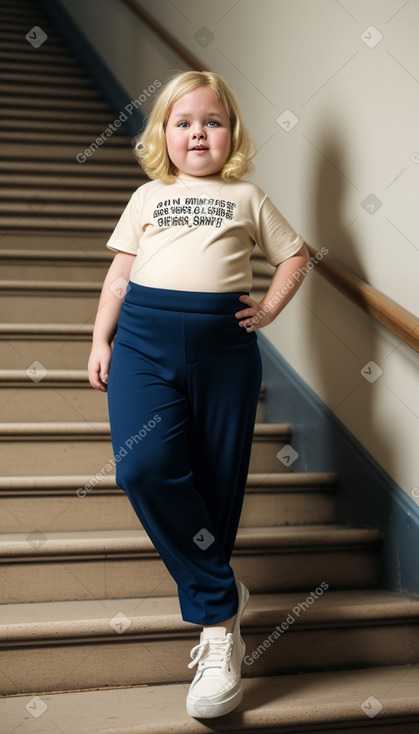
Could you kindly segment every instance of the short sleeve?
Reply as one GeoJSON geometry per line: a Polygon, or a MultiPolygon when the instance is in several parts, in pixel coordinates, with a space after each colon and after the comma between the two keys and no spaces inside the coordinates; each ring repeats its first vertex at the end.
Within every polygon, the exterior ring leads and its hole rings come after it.
{"type": "Polygon", "coordinates": [[[258,235],[257,243],[267,259],[274,267],[298,252],[304,244],[304,240],[302,236],[296,233],[295,231],[271,201],[268,196],[265,196],[260,206],[257,237],[258,235]]]}
{"type": "Polygon", "coordinates": [[[131,197],[122,214],[111,236],[106,245],[109,249],[128,253],[136,255],[139,247],[139,242],[142,232],[140,218],[139,191],[137,189],[131,197]]]}

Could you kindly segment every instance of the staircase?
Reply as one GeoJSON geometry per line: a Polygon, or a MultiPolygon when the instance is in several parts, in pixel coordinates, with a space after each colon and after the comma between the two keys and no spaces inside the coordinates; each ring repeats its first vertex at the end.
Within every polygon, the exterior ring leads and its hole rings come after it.
{"type": "MultiPolygon", "coordinates": [[[[89,387],[86,366],[99,291],[112,255],[103,247],[132,191],[146,180],[131,154],[130,140],[121,129],[82,164],[75,159],[116,118],[34,2],[0,0],[0,87],[3,97],[0,127],[0,220],[1,302],[0,449],[2,456],[0,484],[0,733],[193,734],[215,731],[242,733],[368,732],[417,733],[419,725],[419,600],[379,588],[380,536],[375,529],[341,526],[335,519],[334,496],[337,478],[332,474],[293,473],[276,456],[291,440],[292,425],[264,423],[264,390],[261,394],[244,509],[233,559],[236,575],[250,588],[251,598],[242,623],[247,652],[243,667],[245,696],[239,708],[228,716],[206,723],[187,718],[184,699],[193,673],[187,669],[190,649],[197,641],[199,628],[181,621],[175,587],[122,492],[115,485],[105,397],[89,387]],[[25,36],[38,25],[49,38],[35,49],[25,36]]],[[[256,298],[266,289],[271,271],[259,252],[253,258],[256,298]]]]}

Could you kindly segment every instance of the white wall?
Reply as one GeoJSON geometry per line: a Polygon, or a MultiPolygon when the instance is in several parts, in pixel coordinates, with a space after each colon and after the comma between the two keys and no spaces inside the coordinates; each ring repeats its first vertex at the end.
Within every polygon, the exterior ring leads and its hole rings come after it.
{"type": "MultiPolygon", "coordinates": [[[[412,312],[418,313],[419,193],[419,55],[417,51],[419,4],[416,0],[222,0],[136,0],[212,69],[224,76],[236,92],[248,125],[260,145],[253,180],[265,189],[294,227],[316,248],[326,246],[333,257],[412,312]],[[286,132],[276,120],[288,108],[299,118],[294,128],[286,132]],[[371,193],[382,203],[372,214],[360,203],[371,193]]],[[[407,493],[419,485],[418,459],[419,420],[418,355],[348,301],[314,272],[284,314],[263,331],[288,361],[407,493]],[[379,366],[383,374],[371,384],[360,371],[371,360],[379,366]]],[[[156,79],[164,82],[173,70],[187,68],[117,0],[64,0],[64,4],[133,98],[156,79]]]]}

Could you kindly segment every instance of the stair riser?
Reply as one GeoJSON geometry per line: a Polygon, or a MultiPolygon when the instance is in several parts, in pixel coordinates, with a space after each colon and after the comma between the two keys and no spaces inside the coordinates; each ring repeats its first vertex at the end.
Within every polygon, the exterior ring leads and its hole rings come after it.
{"type": "MultiPolygon", "coordinates": [[[[11,88],[8,94],[3,93],[3,104],[5,109],[12,110],[23,108],[27,110],[29,105],[35,109],[67,110],[71,113],[72,109],[81,111],[96,112],[103,114],[109,113],[108,105],[98,98],[90,100],[89,98],[79,100],[78,98],[67,99],[64,97],[55,98],[41,93],[38,97],[35,93],[30,96],[24,93],[21,95],[18,93],[13,94],[11,88]]],[[[58,55],[55,59],[51,57],[51,64],[57,63],[61,63],[62,59],[58,55]]]]}
{"type": "MultiPolygon", "coordinates": [[[[83,259],[82,253],[79,261],[70,261],[48,260],[21,258],[14,260],[2,258],[0,253],[0,268],[2,280],[39,280],[72,282],[97,281],[101,286],[112,260],[112,252],[108,250],[110,257],[101,262],[89,262],[88,258],[83,259]]],[[[256,261],[253,265],[254,280],[264,276],[263,272],[256,261]]],[[[105,253],[106,238],[103,237],[103,249],[105,253]]],[[[268,286],[268,280],[265,285],[268,286]]]]}
{"type": "Polygon", "coordinates": [[[12,323],[60,323],[84,325],[94,323],[100,290],[99,284],[96,291],[83,291],[66,294],[58,292],[48,295],[41,292],[27,292],[21,291],[0,293],[0,312],[3,320],[12,323]]]}
{"type": "MultiPolygon", "coordinates": [[[[36,136],[39,143],[45,143],[50,145],[73,144],[79,146],[83,149],[89,146],[92,141],[103,132],[99,127],[91,133],[87,131],[80,133],[75,132],[71,129],[63,130],[61,125],[61,132],[56,132],[49,129],[36,131],[36,136]]],[[[27,144],[33,136],[29,131],[15,130],[12,124],[0,129],[0,139],[1,143],[20,144],[27,144]]],[[[106,143],[108,148],[120,149],[127,147],[127,139],[116,133],[111,137],[109,137],[106,143]]],[[[12,199],[9,195],[7,198],[12,199]]]]}
{"type": "MultiPolygon", "coordinates": [[[[0,258],[0,262],[1,276],[2,280],[38,280],[72,282],[90,282],[97,281],[98,285],[102,284],[111,263],[112,257],[105,263],[86,262],[80,256],[80,263],[68,261],[56,262],[37,260],[27,260],[21,259],[14,261],[0,258]]],[[[105,240],[103,244],[105,249],[105,240]]]]}
{"type": "MultiPolygon", "coordinates": [[[[18,86],[28,86],[28,83],[43,87],[50,86],[55,88],[58,82],[61,90],[70,87],[84,89],[94,89],[90,80],[82,74],[62,75],[58,78],[54,75],[49,75],[45,73],[41,73],[38,69],[33,69],[28,64],[26,69],[22,70],[15,67],[5,70],[0,73],[0,83],[3,88],[18,86]]],[[[95,97],[97,93],[95,89],[95,97]]]]}
{"type": "MultiPolygon", "coordinates": [[[[135,530],[141,528],[141,524],[124,494],[119,494],[109,491],[108,495],[95,494],[95,489],[90,489],[84,497],[77,496],[77,490],[86,491],[83,486],[74,489],[73,493],[62,496],[38,495],[35,490],[32,497],[19,497],[17,491],[14,497],[0,496],[2,511],[2,533],[30,533],[36,528],[43,528],[45,532],[104,530],[135,530]]],[[[240,523],[240,527],[324,524],[335,522],[334,509],[334,499],[330,492],[284,493],[277,494],[265,492],[251,493],[247,491],[240,523]]]]}
{"type": "MultiPolygon", "coordinates": [[[[22,55],[19,51],[10,48],[6,49],[1,44],[0,51],[0,63],[6,68],[18,64],[20,68],[30,65],[34,69],[38,70],[47,66],[52,66],[50,59],[44,56],[34,55],[29,53],[29,56],[26,52],[22,55]]],[[[53,65],[55,70],[63,70],[63,73],[72,73],[80,71],[80,67],[74,59],[70,57],[62,57],[60,58],[55,58],[53,65]]],[[[27,18],[25,12],[25,18],[29,27],[31,24],[29,17],[27,18]]],[[[3,17],[3,8],[0,8],[0,21],[3,17]]],[[[35,25],[39,23],[39,18],[35,21],[35,25]]]]}
{"type": "Polygon", "coordinates": [[[22,232],[27,231],[28,235],[38,232],[45,231],[52,233],[58,229],[71,233],[72,237],[80,238],[87,234],[92,234],[100,236],[106,241],[115,227],[119,217],[112,216],[108,217],[102,215],[95,218],[91,217],[79,217],[69,214],[62,216],[59,214],[45,214],[43,211],[29,213],[24,216],[15,214],[11,215],[7,214],[0,215],[0,233],[12,229],[18,228],[22,232]]]}
{"type": "MultiPolygon", "coordinates": [[[[95,390],[87,384],[82,387],[43,387],[41,382],[33,384],[28,377],[28,385],[23,388],[18,386],[5,388],[0,388],[0,422],[60,421],[78,421],[82,419],[88,421],[100,422],[108,420],[108,412],[106,394],[95,390]]],[[[263,418],[263,406],[259,403],[256,421],[261,422],[263,418]]],[[[34,359],[23,365],[25,369],[33,363],[34,359]]],[[[49,365],[38,359],[47,369],[49,365]]],[[[84,369],[88,362],[83,365],[84,369]]]]}
{"type": "MultiPolygon", "coordinates": [[[[81,237],[76,237],[69,235],[47,232],[33,233],[20,232],[17,225],[12,230],[2,234],[0,240],[0,250],[33,250],[35,254],[38,250],[48,250],[52,252],[77,252],[82,254],[86,251],[94,251],[104,254],[104,249],[107,241],[102,235],[98,235],[86,233],[81,237]]],[[[136,187],[133,182],[132,192],[136,187]]],[[[127,192],[127,198],[131,195],[127,192]]]]}
{"type": "MultiPolygon", "coordinates": [[[[29,599],[33,602],[75,600],[105,598],[130,598],[138,596],[168,596],[176,594],[176,586],[158,557],[97,558],[88,556],[75,559],[64,556],[55,560],[41,559],[30,562],[14,562],[10,560],[0,566],[0,603],[24,603],[29,599]]],[[[252,593],[276,593],[318,587],[319,580],[325,580],[332,589],[375,587],[378,582],[378,552],[373,549],[354,548],[338,550],[325,547],[319,549],[287,549],[279,553],[272,548],[269,553],[262,550],[248,555],[238,551],[233,554],[232,564],[236,577],[241,578],[252,593]]]]}
{"type": "MultiPolygon", "coordinates": [[[[76,205],[82,210],[88,207],[126,205],[130,195],[123,191],[102,190],[101,184],[97,184],[96,188],[91,191],[77,190],[75,186],[69,188],[65,178],[53,185],[42,194],[38,186],[25,185],[22,181],[17,187],[15,182],[6,179],[5,186],[1,189],[2,199],[2,209],[14,211],[20,202],[27,203],[29,209],[32,203],[38,201],[38,197],[46,207],[54,205],[55,208],[59,206],[64,208],[67,204],[76,205]]],[[[83,266],[83,249],[80,253],[80,265],[83,266]]],[[[4,181],[3,177],[0,182],[4,181]]]]}
{"type": "Polygon", "coordinates": [[[31,260],[27,262],[22,258],[14,262],[9,260],[3,260],[0,256],[0,264],[2,280],[17,280],[21,277],[22,281],[29,280],[44,280],[53,281],[57,280],[69,283],[80,283],[97,281],[98,285],[102,285],[106,274],[112,261],[112,256],[108,261],[97,263],[87,261],[84,264],[81,257],[79,263],[61,261],[45,260],[31,260]]]}
{"type": "MultiPolygon", "coordinates": [[[[10,339],[6,337],[0,348],[2,369],[25,369],[36,360],[50,369],[86,369],[91,346],[91,337],[80,340],[69,339],[32,340],[10,339]]],[[[5,418],[0,418],[5,421],[5,418]]]]}
{"type": "MultiPolygon", "coordinates": [[[[20,323],[40,323],[44,324],[55,323],[74,324],[82,326],[86,324],[94,324],[101,287],[99,281],[94,290],[82,290],[68,293],[52,292],[48,294],[37,291],[25,291],[21,288],[17,291],[0,291],[0,312],[2,316],[2,321],[15,324],[20,323]]],[[[251,294],[255,299],[257,295],[261,296],[266,289],[261,290],[260,286],[252,289],[251,294]]],[[[46,219],[44,224],[52,224],[52,220],[46,219]]]]}
{"type": "MultiPolygon", "coordinates": [[[[113,456],[112,446],[109,439],[97,440],[86,440],[86,436],[76,440],[70,438],[66,441],[56,440],[21,440],[0,442],[0,462],[5,476],[58,474],[69,475],[73,474],[93,476],[102,470],[113,456]]],[[[277,459],[276,454],[286,443],[279,441],[254,442],[249,471],[254,473],[265,472],[280,472],[285,470],[283,464],[277,459]]]]}
{"type": "MultiPolygon", "coordinates": [[[[39,174],[45,174],[49,176],[55,176],[60,179],[61,186],[64,174],[70,184],[82,174],[87,181],[91,175],[95,177],[102,175],[107,178],[108,183],[114,179],[117,187],[122,180],[127,185],[141,177],[141,170],[138,166],[133,168],[132,161],[128,162],[124,162],[116,161],[107,163],[98,161],[96,157],[92,156],[86,163],[82,164],[67,158],[58,160],[53,159],[49,160],[41,159],[37,159],[34,163],[33,169],[39,174]]],[[[24,159],[19,159],[5,156],[0,169],[4,173],[13,175],[23,173],[28,173],[28,169],[24,159]]],[[[14,231],[18,228],[16,224],[14,231]]],[[[141,179],[138,184],[141,185],[141,179]]]]}
{"type": "MultiPolygon", "coordinates": [[[[119,164],[123,163],[130,164],[133,171],[138,167],[131,150],[128,138],[126,142],[126,147],[114,147],[107,145],[107,141],[111,141],[113,137],[105,137],[104,142],[95,143],[96,137],[90,136],[84,144],[36,145],[36,156],[44,161],[57,160],[63,161],[61,168],[61,175],[65,177],[65,168],[73,164],[80,169],[76,172],[81,175],[81,170],[93,157],[96,163],[102,162],[107,163],[114,161],[119,164]],[[85,153],[85,149],[91,147],[91,155],[85,153]],[[77,159],[78,153],[83,154],[77,159]]],[[[0,158],[4,161],[9,159],[26,160],[33,150],[29,144],[3,143],[0,137],[0,158]]],[[[33,168],[36,172],[36,161],[33,168]]]]}
{"type": "MultiPolygon", "coordinates": [[[[142,641],[134,638],[130,639],[122,633],[117,639],[93,641],[89,644],[65,644],[4,648],[0,654],[0,666],[8,673],[7,694],[88,689],[103,686],[131,685],[190,681],[195,673],[186,668],[190,658],[190,651],[197,639],[193,636],[160,640],[153,638],[142,641]]],[[[397,624],[390,626],[370,626],[357,628],[300,630],[296,626],[283,634],[252,665],[242,664],[242,677],[309,672],[320,668],[327,670],[358,666],[400,665],[419,662],[418,643],[414,652],[412,645],[419,642],[418,626],[397,624]]],[[[267,629],[258,634],[247,634],[244,626],[243,635],[246,646],[246,660],[251,659],[252,652],[262,648],[272,630],[267,629]]]]}
{"type": "Polygon", "coordinates": [[[52,188],[64,193],[67,197],[71,197],[72,192],[77,192],[81,195],[87,193],[102,198],[104,193],[126,203],[135,189],[145,181],[139,179],[134,176],[111,180],[101,179],[92,175],[76,176],[72,171],[71,176],[67,176],[64,184],[57,175],[47,173],[18,171],[7,173],[2,166],[0,170],[0,185],[5,188],[12,185],[26,187],[35,186],[38,195],[42,196],[45,190],[48,197],[52,188]]]}
{"type": "MultiPolygon", "coordinates": [[[[0,418],[1,422],[60,421],[108,421],[108,413],[106,395],[88,386],[80,388],[53,387],[42,388],[40,382],[32,387],[18,388],[20,387],[0,388],[0,418]]],[[[33,363],[29,362],[25,369],[33,363]]]]}
{"type": "Polygon", "coordinates": [[[112,203],[105,201],[100,201],[100,194],[97,198],[99,200],[94,203],[86,201],[82,202],[62,201],[51,201],[48,196],[48,192],[45,194],[24,198],[18,201],[0,203],[0,216],[15,216],[18,218],[30,218],[38,214],[45,218],[46,217],[64,216],[69,217],[80,217],[82,223],[84,219],[91,217],[92,218],[103,217],[106,225],[110,218],[119,217],[125,207],[126,199],[119,202],[112,203]]]}

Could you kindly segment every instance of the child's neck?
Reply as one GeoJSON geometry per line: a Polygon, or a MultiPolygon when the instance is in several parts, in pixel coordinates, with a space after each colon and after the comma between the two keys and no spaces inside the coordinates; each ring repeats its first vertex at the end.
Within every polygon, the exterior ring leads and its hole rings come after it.
{"type": "Polygon", "coordinates": [[[183,180],[187,181],[189,180],[194,181],[198,181],[204,183],[207,181],[219,179],[220,177],[220,172],[206,176],[194,176],[179,171],[177,175],[177,180],[183,180]]]}

